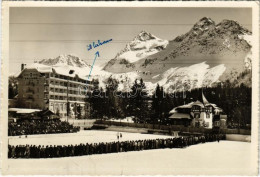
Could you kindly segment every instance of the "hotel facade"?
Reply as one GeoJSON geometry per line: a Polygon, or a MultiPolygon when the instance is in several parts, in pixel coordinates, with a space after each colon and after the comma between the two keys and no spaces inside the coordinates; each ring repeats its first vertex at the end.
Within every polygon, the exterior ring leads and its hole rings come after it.
{"type": "Polygon", "coordinates": [[[92,82],[86,80],[87,77],[81,76],[75,67],[55,67],[43,65],[36,63],[31,66],[24,68],[24,65],[22,65],[22,70],[18,77],[18,106],[25,108],[40,109],[44,110],[48,109],[53,112],[60,115],[62,117],[70,117],[85,118],[89,117],[90,107],[86,100],[86,92],[92,90],[93,86],[92,82]]]}

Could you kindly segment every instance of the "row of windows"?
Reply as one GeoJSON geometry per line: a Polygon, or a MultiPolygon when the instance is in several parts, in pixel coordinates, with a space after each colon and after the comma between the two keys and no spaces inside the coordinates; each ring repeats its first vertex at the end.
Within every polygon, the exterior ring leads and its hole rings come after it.
{"type": "Polygon", "coordinates": [[[193,106],[191,110],[193,112],[207,112],[211,113],[212,111],[212,107],[208,107],[202,108],[199,106],[193,106]]]}
{"type": "Polygon", "coordinates": [[[25,80],[34,80],[38,79],[38,77],[24,77],[25,80]]]}
{"type": "MultiPolygon", "coordinates": [[[[86,84],[85,82],[84,85],[80,84],[78,84],[67,82],[60,81],[54,80],[56,81],[52,80],[49,82],[51,85],[63,86],[63,87],[67,87],[67,83],[68,85],[68,87],[81,88],[85,88],[86,87],[91,88],[91,86],[86,84]]],[[[47,84],[49,83],[47,82],[46,82],[47,84]]]]}
{"type": "Polygon", "coordinates": [[[85,95],[86,93],[86,91],[84,90],[78,90],[80,91],[74,90],[69,90],[67,91],[66,89],[55,89],[51,88],[50,91],[50,92],[54,92],[54,94],[57,93],[62,93],[67,94],[68,91],[68,95],[69,94],[80,95],[85,95]]]}
{"type": "Polygon", "coordinates": [[[23,76],[26,77],[30,77],[30,78],[34,77],[38,77],[38,74],[36,73],[24,73],[23,76]]]}
{"type": "MultiPolygon", "coordinates": [[[[22,82],[26,85],[35,86],[35,85],[40,83],[41,82],[37,79],[38,80],[32,80],[31,78],[22,82]]],[[[25,77],[25,79],[26,79],[26,78],[25,77]]]]}
{"type": "Polygon", "coordinates": [[[29,93],[36,93],[34,92],[39,93],[39,89],[40,91],[39,87],[24,87],[23,90],[24,92],[29,93]]]}
{"type": "Polygon", "coordinates": [[[31,99],[35,99],[36,98],[37,99],[41,97],[37,94],[33,95],[29,94],[23,94],[22,97],[24,98],[31,99]]]}
{"type": "MultiPolygon", "coordinates": [[[[67,98],[66,96],[58,96],[50,95],[50,99],[61,100],[65,100],[66,102],[67,98]]],[[[68,97],[68,100],[71,101],[79,101],[84,102],[85,100],[85,98],[81,97],[83,98],[73,97],[68,97]]],[[[47,98],[45,99],[48,99],[48,95],[47,98]]]]}
{"type": "Polygon", "coordinates": [[[47,73],[45,74],[46,78],[52,77],[62,79],[69,80],[77,82],[85,83],[88,82],[88,81],[81,79],[77,77],[71,77],[57,74],[53,73],[47,73]]]}
{"type": "MultiPolygon", "coordinates": [[[[57,110],[62,111],[67,111],[67,103],[50,103],[50,110],[53,111],[57,112],[57,110]]],[[[74,107],[74,104],[69,105],[72,107],[74,107]]],[[[81,105],[80,104],[82,111],[83,106],[81,105]]],[[[86,105],[87,110],[88,109],[88,105],[86,105]]],[[[77,106],[79,106],[78,104],[77,106]]]]}
{"type": "MultiPolygon", "coordinates": [[[[200,113],[194,113],[194,118],[200,118],[200,113]]],[[[210,113],[206,113],[206,118],[210,118],[210,113]]]]}

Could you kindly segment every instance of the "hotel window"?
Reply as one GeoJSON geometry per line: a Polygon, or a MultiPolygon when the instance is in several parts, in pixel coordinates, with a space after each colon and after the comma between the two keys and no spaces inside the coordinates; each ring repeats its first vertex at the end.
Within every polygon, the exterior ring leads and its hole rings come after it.
{"type": "Polygon", "coordinates": [[[206,113],[206,118],[210,118],[210,113],[206,113]]]}
{"type": "Polygon", "coordinates": [[[30,73],[30,77],[32,77],[32,73],[30,73]]]}
{"type": "Polygon", "coordinates": [[[50,103],[50,109],[52,112],[53,108],[53,103],[50,103]]]}
{"type": "Polygon", "coordinates": [[[200,114],[199,113],[195,113],[194,116],[194,118],[200,118],[200,114]]]}
{"type": "Polygon", "coordinates": [[[192,110],[194,111],[192,112],[197,112],[201,110],[201,107],[196,105],[194,106],[193,106],[192,110]]]}

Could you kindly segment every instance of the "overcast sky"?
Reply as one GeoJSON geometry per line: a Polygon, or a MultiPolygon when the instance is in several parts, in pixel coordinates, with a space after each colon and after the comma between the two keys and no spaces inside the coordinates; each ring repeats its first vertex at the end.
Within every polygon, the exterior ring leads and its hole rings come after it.
{"type": "Polygon", "coordinates": [[[251,9],[247,8],[174,8],[170,7],[158,8],[91,8],[86,7],[74,8],[68,7],[36,8],[12,7],[10,11],[10,63],[9,74],[20,71],[20,63],[32,63],[37,60],[56,57],[62,54],[72,54],[85,60],[91,65],[94,58],[94,54],[98,49],[100,56],[96,61],[96,65],[102,65],[109,60],[115,57],[116,53],[125,47],[126,43],[130,41],[143,30],[149,32],[162,39],[172,40],[177,36],[185,33],[190,30],[193,25],[203,17],[210,17],[214,22],[218,23],[224,19],[228,19],[237,21],[242,25],[250,30],[252,29],[252,18],[251,9]],[[101,40],[107,40],[112,39],[114,41],[87,52],[86,46],[94,41],[101,40]]]}

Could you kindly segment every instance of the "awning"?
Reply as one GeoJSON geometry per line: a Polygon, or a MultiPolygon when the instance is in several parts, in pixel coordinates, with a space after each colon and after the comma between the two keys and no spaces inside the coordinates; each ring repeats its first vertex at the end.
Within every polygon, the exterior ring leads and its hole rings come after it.
{"type": "Polygon", "coordinates": [[[38,112],[42,110],[37,109],[32,109],[18,108],[9,108],[8,111],[11,112],[15,112],[19,114],[28,114],[38,112]]]}
{"type": "Polygon", "coordinates": [[[190,115],[189,114],[181,113],[175,113],[173,114],[168,118],[173,119],[191,119],[190,115]]]}

